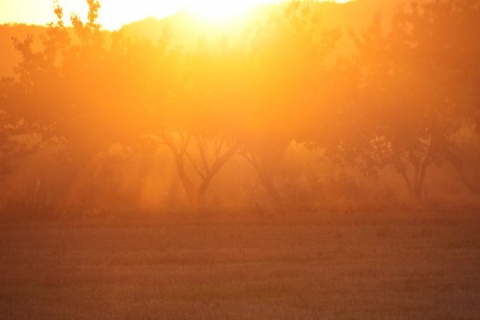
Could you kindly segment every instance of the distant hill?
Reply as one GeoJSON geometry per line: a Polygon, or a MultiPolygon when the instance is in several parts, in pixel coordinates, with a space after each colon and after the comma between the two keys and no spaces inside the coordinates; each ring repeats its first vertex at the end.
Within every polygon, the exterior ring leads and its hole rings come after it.
{"type": "MultiPolygon", "coordinates": [[[[241,21],[232,22],[232,29],[228,31],[224,28],[214,24],[210,25],[200,21],[188,12],[182,11],[165,19],[149,18],[125,25],[119,30],[127,37],[133,37],[146,38],[155,42],[162,37],[164,30],[168,29],[172,37],[173,44],[188,50],[196,47],[201,39],[214,40],[228,32],[241,32],[241,21]]],[[[366,28],[371,22],[373,16],[377,13],[381,14],[387,22],[395,8],[403,0],[358,0],[341,4],[329,2],[320,2],[315,5],[322,23],[327,27],[340,27],[345,33],[351,30],[359,31],[366,28]]],[[[40,44],[39,36],[44,33],[45,27],[41,26],[17,24],[19,25],[0,25],[0,50],[1,54],[0,65],[0,76],[13,76],[14,67],[20,60],[20,56],[14,47],[12,38],[25,39],[28,34],[32,34],[40,44]]],[[[270,10],[274,10],[275,6],[271,5],[262,5],[253,10],[253,16],[262,14],[270,10]]],[[[344,37],[339,46],[347,52],[352,44],[347,37],[344,37]]]]}

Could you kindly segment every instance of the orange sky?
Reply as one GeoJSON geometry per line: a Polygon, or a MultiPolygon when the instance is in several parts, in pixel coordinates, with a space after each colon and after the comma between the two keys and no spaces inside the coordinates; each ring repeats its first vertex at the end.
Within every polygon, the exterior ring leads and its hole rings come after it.
{"type": "MultiPolygon", "coordinates": [[[[142,19],[151,16],[155,16],[161,18],[172,14],[181,9],[188,9],[209,18],[215,19],[220,18],[227,18],[249,8],[257,4],[268,3],[277,3],[281,0],[176,0],[101,0],[102,8],[100,12],[99,22],[107,29],[118,29],[123,24],[142,19]]],[[[54,20],[52,8],[53,6],[53,0],[0,0],[0,23],[13,23],[44,24],[54,20]]],[[[79,13],[82,17],[87,12],[87,8],[86,0],[58,0],[68,15],[72,12],[79,13]]],[[[337,0],[337,2],[345,2],[349,0],[337,0]]]]}

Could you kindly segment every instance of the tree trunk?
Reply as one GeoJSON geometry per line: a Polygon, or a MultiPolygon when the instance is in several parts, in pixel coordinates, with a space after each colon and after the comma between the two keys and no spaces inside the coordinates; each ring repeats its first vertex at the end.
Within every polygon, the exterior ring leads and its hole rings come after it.
{"type": "Polygon", "coordinates": [[[274,185],[273,176],[274,175],[268,175],[270,174],[260,172],[259,175],[259,179],[262,185],[265,189],[268,194],[275,203],[275,204],[279,204],[283,201],[280,195],[274,185]]]}
{"type": "Polygon", "coordinates": [[[200,208],[204,196],[214,177],[235,153],[237,149],[236,145],[230,147],[222,154],[220,154],[220,148],[216,153],[212,164],[209,165],[206,157],[203,144],[197,139],[197,144],[202,158],[203,168],[195,164],[194,160],[188,152],[187,148],[189,144],[191,136],[187,137],[182,143],[183,145],[179,148],[176,147],[173,141],[164,134],[162,138],[164,142],[173,154],[179,177],[188,199],[191,206],[196,210],[200,208]],[[185,167],[185,162],[189,160],[198,176],[197,183],[196,185],[194,178],[190,177],[185,167]]]}
{"type": "Polygon", "coordinates": [[[181,183],[189,201],[190,205],[196,209],[199,205],[201,196],[198,191],[193,182],[188,176],[185,171],[184,160],[182,156],[178,154],[174,156],[177,169],[181,183]]]}
{"type": "Polygon", "coordinates": [[[451,148],[444,147],[443,153],[445,160],[452,165],[458,175],[461,182],[466,186],[468,190],[474,194],[480,194],[480,186],[468,177],[465,171],[464,165],[462,161],[451,148]]]}

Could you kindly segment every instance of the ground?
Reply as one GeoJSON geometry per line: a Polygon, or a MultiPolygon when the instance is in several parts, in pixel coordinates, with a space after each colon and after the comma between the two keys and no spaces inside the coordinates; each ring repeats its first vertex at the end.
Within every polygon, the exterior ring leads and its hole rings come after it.
{"type": "Polygon", "coordinates": [[[342,319],[478,319],[480,311],[480,212],[387,212],[371,214],[363,213],[319,213],[303,219],[301,212],[278,218],[253,219],[240,216],[234,220],[212,216],[165,218],[162,214],[86,216],[20,217],[4,216],[0,218],[0,313],[2,319],[342,319]]]}

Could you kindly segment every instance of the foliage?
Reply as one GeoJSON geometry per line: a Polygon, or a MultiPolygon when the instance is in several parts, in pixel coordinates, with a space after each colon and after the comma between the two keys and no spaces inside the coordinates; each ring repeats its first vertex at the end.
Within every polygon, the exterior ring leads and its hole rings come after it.
{"type": "MultiPolygon", "coordinates": [[[[81,187],[84,193],[69,191],[64,194],[75,194],[73,202],[83,204],[94,198],[100,185],[115,190],[115,178],[109,183],[99,183],[94,164],[117,145],[125,162],[139,152],[147,151],[175,167],[178,182],[190,204],[197,209],[202,205],[209,189],[221,189],[214,181],[223,174],[233,176],[232,171],[247,172],[245,168],[227,168],[238,154],[251,166],[252,174],[243,178],[258,181],[277,204],[283,206],[286,201],[279,184],[303,190],[308,184],[277,179],[292,145],[299,142],[317,162],[318,155],[331,166],[349,167],[372,177],[394,168],[415,198],[422,199],[431,171],[454,169],[462,182],[473,192],[480,190],[477,179],[470,178],[470,173],[477,172],[478,142],[473,136],[480,131],[479,65],[480,45],[476,39],[480,25],[477,21],[480,5],[478,0],[456,1],[435,0],[406,2],[398,8],[386,28],[378,15],[368,28],[351,36],[357,51],[350,56],[341,56],[337,47],[342,35],[339,28],[326,28],[322,23],[322,5],[312,1],[287,1],[253,17],[238,38],[226,36],[215,40],[200,40],[196,49],[188,51],[172,45],[170,30],[165,29],[158,41],[128,37],[121,32],[106,32],[97,21],[101,3],[95,0],[86,0],[90,10],[86,22],[76,15],[70,17],[71,27],[67,26],[61,6],[55,1],[56,21],[47,25],[43,36],[38,39],[31,36],[13,42],[21,58],[12,77],[0,81],[0,104],[1,118],[0,149],[3,175],[13,175],[12,164],[46,148],[40,142],[56,141],[58,158],[70,168],[70,182],[63,181],[65,190],[81,187]]],[[[313,187],[306,193],[320,196],[313,187]]],[[[324,181],[334,181],[340,177],[330,177],[324,181]]]]}
{"type": "Polygon", "coordinates": [[[361,113],[360,131],[364,141],[370,147],[369,158],[376,158],[378,166],[393,164],[404,179],[411,192],[417,197],[421,197],[427,170],[432,163],[451,159],[455,143],[455,135],[463,128],[471,122],[470,115],[476,114],[471,110],[467,112],[469,101],[476,95],[469,91],[472,84],[471,70],[478,70],[477,66],[470,66],[468,73],[461,63],[470,62],[478,49],[473,38],[476,23],[465,19],[466,12],[478,12],[478,2],[438,1],[414,1],[399,8],[393,18],[389,32],[383,32],[379,17],[362,36],[355,36],[355,41],[360,52],[357,63],[362,70],[359,98],[361,109],[352,112],[361,113]],[[459,41],[458,34],[467,35],[459,41]]]}

